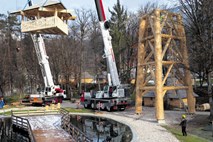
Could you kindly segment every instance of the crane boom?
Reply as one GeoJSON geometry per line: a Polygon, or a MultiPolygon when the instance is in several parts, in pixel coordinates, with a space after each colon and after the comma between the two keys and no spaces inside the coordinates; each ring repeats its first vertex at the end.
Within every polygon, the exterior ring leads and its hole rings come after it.
{"type": "Polygon", "coordinates": [[[85,93],[81,96],[81,103],[85,108],[89,108],[90,107],[93,109],[105,109],[109,111],[114,110],[125,110],[125,109],[129,104],[129,100],[127,97],[126,89],[120,82],[116,65],[115,58],[112,46],[111,39],[112,39],[109,33],[109,23],[106,19],[102,2],[102,0],[95,0],[96,7],[98,16],[104,44],[104,50],[105,54],[104,56],[107,60],[107,66],[109,69],[110,74],[108,74],[108,85],[105,85],[102,90],[97,91],[95,94],[87,93],[89,92],[85,93]]]}
{"type": "Polygon", "coordinates": [[[36,35],[31,34],[31,37],[33,41],[37,56],[41,70],[44,81],[45,87],[52,86],[54,86],[53,78],[51,72],[48,59],[49,58],[46,53],[44,41],[41,35],[39,34],[34,34],[36,35]]]}
{"type": "Polygon", "coordinates": [[[101,30],[102,34],[102,36],[104,44],[104,50],[105,54],[104,56],[107,60],[107,64],[109,68],[110,74],[110,79],[108,76],[108,81],[110,86],[111,84],[111,80],[113,86],[120,86],[120,82],[119,78],[116,64],[115,59],[115,58],[112,46],[111,39],[112,39],[109,33],[109,23],[110,22],[106,21],[106,18],[102,2],[102,0],[95,0],[96,7],[99,20],[101,30]]]}
{"type": "MultiPolygon", "coordinates": [[[[44,80],[45,88],[48,87],[53,87],[55,86],[53,80],[53,79],[50,68],[48,59],[49,57],[47,56],[45,46],[44,41],[41,35],[39,34],[31,34],[31,37],[33,41],[37,56],[41,70],[42,74],[44,80]]],[[[32,0],[28,0],[28,5],[31,6],[33,5],[33,1],[32,0]]]]}

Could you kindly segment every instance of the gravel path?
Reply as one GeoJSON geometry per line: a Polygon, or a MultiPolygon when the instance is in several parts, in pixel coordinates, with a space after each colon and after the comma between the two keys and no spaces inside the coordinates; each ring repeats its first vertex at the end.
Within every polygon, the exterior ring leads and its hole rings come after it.
{"type": "MultiPolygon", "coordinates": [[[[131,129],[133,133],[133,138],[132,142],[179,142],[174,135],[173,135],[164,128],[158,123],[157,122],[155,116],[155,108],[153,107],[143,107],[143,115],[139,116],[135,114],[135,112],[134,108],[130,108],[123,111],[110,112],[102,111],[104,112],[94,114],[95,116],[99,116],[108,118],[122,123],[129,126],[131,129]]],[[[177,114],[177,112],[173,113],[165,113],[165,118],[166,123],[180,124],[178,123],[180,122],[179,115],[180,117],[182,112],[178,112],[181,114],[177,114]]],[[[62,103],[62,107],[71,107],[76,108],[76,104],[73,104],[69,102],[62,103]]],[[[81,114],[84,115],[94,115],[92,114],[81,114]]]]}
{"type": "Polygon", "coordinates": [[[133,138],[132,142],[161,142],[165,141],[170,142],[178,142],[178,140],[170,133],[165,129],[158,124],[154,122],[150,122],[138,119],[139,120],[132,118],[124,117],[115,115],[107,114],[106,118],[107,117],[119,121],[129,126],[131,129],[133,133],[133,138]]]}
{"type": "Polygon", "coordinates": [[[132,142],[174,142],[180,142],[173,135],[164,128],[157,123],[156,121],[152,120],[145,120],[142,116],[138,116],[130,113],[133,113],[133,111],[129,110],[126,111],[122,112],[104,112],[93,114],[81,114],[83,115],[87,115],[98,116],[107,118],[112,119],[119,122],[129,126],[131,128],[133,135],[133,137],[132,142]]]}

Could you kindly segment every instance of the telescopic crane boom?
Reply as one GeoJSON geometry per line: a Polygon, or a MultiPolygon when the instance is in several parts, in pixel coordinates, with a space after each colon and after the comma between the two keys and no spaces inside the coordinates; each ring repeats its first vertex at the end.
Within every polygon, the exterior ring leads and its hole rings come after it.
{"type": "Polygon", "coordinates": [[[107,62],[107,66],[109,70],[108,79],[108,85],[104,86],[103,90],[99,91],[97,91],[94,95],[86,92],[82,95],[81,100],[81,104],[83,104],[85,108],[89,108],[90,107],[93,109],[107,109],[108,111],[115,110],[125,110],[126,106],[130,104],[129,103],[127,96],[126,98],[126,91],[123,87],[120,82],[116,65],[115,58],[112,46],[111,39],[112,39],[109,33],[109,23],[106,19],[102,2],[102,0],[95,0],[96,7],[99,20],[100,27],[104,44],[104,53],[105,51],[104,57],[106,58],[107,62]]]}
{"type": "MultiPolygon", "coordinates": [[[[39,94],[31,94],[30,97],[30,101],[32,104],[37,103],[45,104],[55,102],[62,102],[62,98],[66,98],[66,93],[65,95],[64,90],[61,89],[59,85],[55,85],[53,81],[52,73],[51,72],[49,63],[48,59],[49,57],[47,56],[45,46],[44,41],[41,35],[41,34],[38,33],[34,34],[30,33],[32,39],[34,44],[35,49],[37,56],[38,61],[40,66],[43,78],[45,87],[43,92],[39,94]]],[[[28,0],[27,2],[29,6],[32,6],[33,4],[32,0],[28,0]]],[[[36,21],[36,17],[29,17],[31,18],[36,21]]]]}
{"type": "MultiPolygon", "coordinates": [[[[48,91],[47,87],[48,88],[55,88],[55,86],[53,80],[52,74],[50,68],[49,62],[48,59],[49,57],[47,56],[45,46],[44,41],[41,35],[41,34],[36,33],[38,34],[30,34],[33,41],[37,56],[38,60],[41,70],[44,82],[45,88],[45,94],[50,96],[51,95],[55,92],[48,91]]],[[[31,6],[33,5],[33,1],[32,0],[28,0],[28,5],[31,6]]],[[[51,90],[54,91],[54,89],[51,90]]]]}
{"type": "Polygon", "coordinates": [[[104,56],[107,60],[107,64],[109,68],[110,76],[110,78],[108,75],[108,82],[110,86],[120,86],[120,82],[119,78],[116,64],[115,59],[115,58],[112,46],[111,39],[112,39],[109,33],[109,23],[106,19],[106,18],[103,5],[102,0],[95,0],[96,7],[99,20],[100,28],[101,28],[102,36],[104,44],[104,50],[105,54],[104,56]]]}

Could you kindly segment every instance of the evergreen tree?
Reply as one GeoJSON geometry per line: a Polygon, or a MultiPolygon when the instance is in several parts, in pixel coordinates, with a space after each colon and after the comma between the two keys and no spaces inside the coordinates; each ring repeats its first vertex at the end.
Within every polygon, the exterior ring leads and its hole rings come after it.
{"type": "Polygon", "coordinates": [[[111,29],[110,33],[112,37],[112,43],[114,51],[117,64],[118,70],[120,75],[124,72],[125,56],[125,50],[127,46],[126,39],[126,28],[127,14],[127,10],[125,10],[123,6],[120,4],[120,0],[117,0],[117,4],[114,5],[112,10],[109,9],[110,14],[111,12],[110,25],[110,29],[111,29]]]}

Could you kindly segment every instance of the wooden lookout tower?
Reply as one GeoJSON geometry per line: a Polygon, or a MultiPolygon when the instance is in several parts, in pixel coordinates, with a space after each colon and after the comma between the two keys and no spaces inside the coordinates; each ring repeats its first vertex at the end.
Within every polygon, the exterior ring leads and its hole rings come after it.
{"type": "Polygon", "coordinates": [[[47,1],[47,2],[39,4],[36,4],[27,8],[23,10],[15,11],[17,12],[12,12],[12,14],[18,14],[22,16],[21,28],[21,32],[25,32],[25,33],[29,32],[33,34],[33,33],[50,34],[57,34],[68,35],[68,28],[67,21],[69,20],[73,20],[77,17],[73,16],[73,15],[70,10],[67,10],[64,5],[60,2],[52,1],[47,1]]]}
{"type": "Polygon", "coordinates": [[[189,70],[188,56],[186,44],[186,40],[184,28],[181,15],[162,10],[156,9],[151,13],[141,18],[139,30],[138,56],[137,72],[136,85],[136,114],[142,114],[142,96],[146,93],[150,91],[155,91],[155,98],[156,118],[159,123],[164,121],[164,95],[169,91],[186,90],[187,95],[187,99],[188,109],[189,113],[195,113],[195,99],[193,95],[193,91],[190,71],[189,70]],[[148,83],[150,80],[154,81],[154,85],[148,83]]]}

